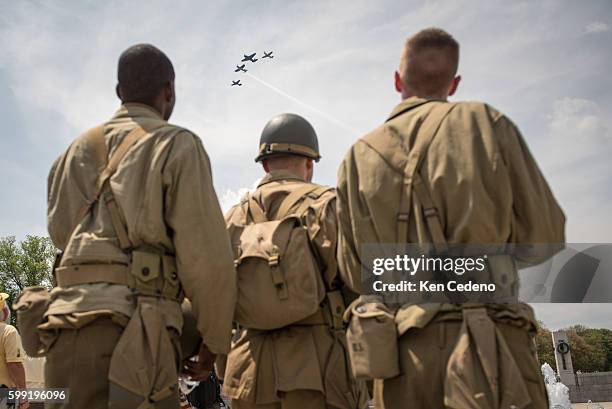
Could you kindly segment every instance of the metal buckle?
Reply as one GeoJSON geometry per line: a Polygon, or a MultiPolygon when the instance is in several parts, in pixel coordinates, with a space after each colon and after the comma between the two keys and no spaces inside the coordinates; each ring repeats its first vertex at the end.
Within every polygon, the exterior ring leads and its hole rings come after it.
{"type": "Polygon", "coordinates": [[[268,258],[268,263],[270,267],[276,267],[279,263],[279,257],[278,255],[274,255],[268,258]]]}
{"type": "Polygon", "coordinates": [[[409,213],[398,213],[397,216],[397,220],[400,221],[406,222],[409,221],[409,213]]]}
{"type": "Polygon", "coordinates": [[[433,207],[429,208],[425,208],[423,209],[423,213],[425,217],[433,217],[438,215],[438,211],[437,208],[433,207]]]}

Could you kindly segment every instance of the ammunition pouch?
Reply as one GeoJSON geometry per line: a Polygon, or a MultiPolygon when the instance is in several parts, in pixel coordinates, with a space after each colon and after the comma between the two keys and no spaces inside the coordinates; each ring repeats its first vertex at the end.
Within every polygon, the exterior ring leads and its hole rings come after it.
{"type": "Polygon", "coordinates": [[[138,294],[145,295],[157,296],[182,302],[184,295],[181,284],[178,277],[175,257],[170,255],[140,250],[134,250],[132,253],[132,261],[130,267],[128,278],[128,286],[138,294]]]}
{"type": "Polygon", "coordinates": [[[12,307],[17,313],[17,322],[20,330],[23,347],[29,357],[40,357],[44,355],[46,351],[46,347],[42,341],[37,327],[44,322],[44,315],[51,300],[50,292],[46,288],[39,286],[26,288],[17,298],[12,307]]]}
{"type": "Polygon", "coordinates": [[[360,297],[351,304],[345,313],[345,320],[349,322],[346,338],[353,374],[356,380],[373,379],[385,379],[394,377],[400,374],[398,339],[398,335],[394,311],[374,297],[360,297]]]}

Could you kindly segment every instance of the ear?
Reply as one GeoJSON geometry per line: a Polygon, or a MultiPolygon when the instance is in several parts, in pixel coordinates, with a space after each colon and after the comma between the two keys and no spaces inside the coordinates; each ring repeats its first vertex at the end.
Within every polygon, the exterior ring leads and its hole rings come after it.
{"type": "Polygon", "coordinates": [[[306,168],[309,172],[314,166],[314,160],[309,158],[308,158],[306,162],[306,168]]]}
{"type": "Polygon", "coordinates": [[[449,90],[448,95],[450,96],[454,95],[458,88],[459,84],[461,80],[461,76],[459,75],[458,74],[453,80],[449,90]]]}
{"type": "Polygon", "coordinates": [[[164,98],[166,102],[170,102],[174,100],[175,94],[174,81],[169,81],[164,88],[164,98]]]}
{"type": "Polygon", "coordinates": [[[269,165],[267,160],[263,159],[261,163],[262,163],[262,166],[265,172],[268,173],[270,172],[269,165]]]}
{"type": "Polygon", "coordinates": [[[398,71],[395,71],[394,77],[395,83],[395,90],[400,93],[402,93],[402,83],[400,75],[398,71]]]}
{"type": "Polygon", "coordinates": [[[116,86],[116,94],[119,99],[123,102],[123,99],[120,86],[119,85],[118,83],[116,86]]]}

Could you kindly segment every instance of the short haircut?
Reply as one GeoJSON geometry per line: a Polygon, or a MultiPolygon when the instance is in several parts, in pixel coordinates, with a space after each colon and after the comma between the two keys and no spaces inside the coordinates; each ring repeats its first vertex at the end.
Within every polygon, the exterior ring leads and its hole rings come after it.
{"type": "Polygon", "coordinates": [[[262,159],[267,161],[270,166],[274,168],[286,168],[305,160],[309,159],[308,157],[300,155],[288,154],[276,154],[269,156],[262,159]]]}
{"type": "Polygon", "coordinates": [[[175,77],[174,69],[170,60],[163,52],[153,45],[147,44],[137,44],[126,49],[119,58],[118,65],[118,81],[124,102],[138,102],[148,104],[152,104],[167,83],[173,81],[175,77]]]}
{"type": "Polygon", "coordinates": [[[451,35],[439,28],[427,28],[410,37],[406,42],[401,57],[399,71],[401,79],[405,86],[415,92],[420,96],[431,96],[446,91],[457,72],[459,59],[459,44],[451,35]]]}

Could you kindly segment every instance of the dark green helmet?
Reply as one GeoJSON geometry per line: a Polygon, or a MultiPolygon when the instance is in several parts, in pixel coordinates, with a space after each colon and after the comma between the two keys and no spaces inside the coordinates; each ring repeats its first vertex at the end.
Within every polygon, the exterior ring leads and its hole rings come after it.
{"type": "Polygon", "coordinates": [[[267,157],[279,154],[290,154],[308,157],[318,162],[321,157],[319,153],[318,139],[315,131],[311,124],[301,116],[289,113],[285,113],[276,116],[269,121],[264,128],[260,137],[259,154],[255,159],[256,163],[267,157]]]}

